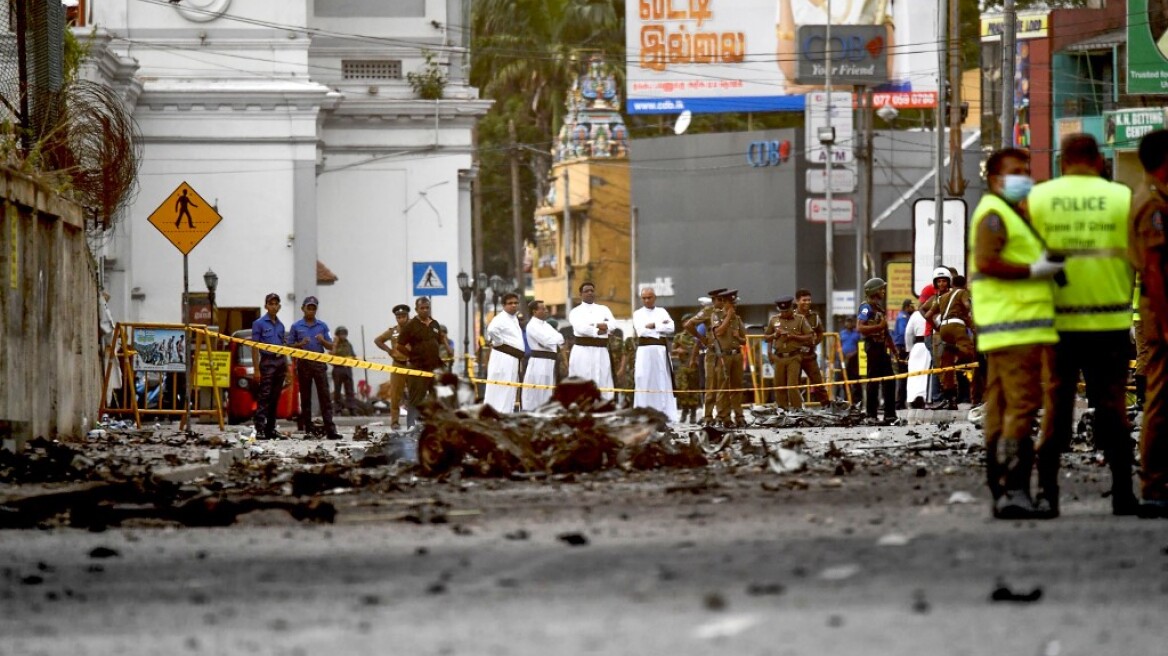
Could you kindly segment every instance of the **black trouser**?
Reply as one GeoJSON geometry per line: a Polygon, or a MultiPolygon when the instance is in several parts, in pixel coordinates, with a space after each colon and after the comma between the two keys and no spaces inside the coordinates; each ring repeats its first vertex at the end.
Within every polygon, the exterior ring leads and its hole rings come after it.
{"type": "MultiPolygon", "coordinates": [[[[407,427],[412,427],[416,422],[419,416],[419,409],[428,397],[434,397],[434,384],[435,380],[433,377],[409,375],[406,381],[407,427]]],[[[418,367],[410,367],[416,369],[418,367]]]]}
{"type": "MultiPolygon", "coordinates": [[[[896,380],[889,379],[881,381],[866,381],[866,415],[871,418],[876,418],[880,404],[880,396],[883,395],[884,420],[896,419],[896,380]]],[[[876,378],[894,375],[891,356],[885,345],[866,341],[865,346],[867,357],[867,378],[876,378]]]]}
{"type": "MultiPolygon", "coordinates": [[[[859,356],[857,352],[846,356],[844,366],[847,380],[849,381],[848,386],[851,390],[850,403],[857,404],[862,401],[862,386],[860,382],[859,367],[859,356]]],[[[840,397],[844,400],[848,399],[847,393],[841,385],[840,390],[840,397]]]]}
{"type": "Polygon", "coordinates": [[[344,408],[351,411],[355,408],[353,375],[351,367],[333,366],[331,373],[333,381],[333,403],[339,408],[344,408]],[[342,400],[342,390],[343,392],[343,403],[342,400]]]}
{"type": "Polygon", "coordinates": [[[312,418],[311,397],[312,387],[315,385],[325,432],[330,434],[336,432],[329,393],[327,378],[327,364],[305,360],[297,360],[296,367],[300,398],[300,422],[304,431],[309,431],[312,426],[312,418]]]}
{"type": "Polygon", "coordinates": [[[256,410],[254,420],[256,431],[261,435],[274,433],[276,428],[278,402],[282,392],[287,369],[287,362],[283,356],[271,356],[261,355],[259,365],[261,377],[256,396],[256,410]]]}
{"type": "Polygon", "coordinates": [[[1093,433],[1097,446],[1103,450],[1112,474],[1112,492],[1117,495],[1128,496],[1132,494],[1133,447],[1131,437],[1131,428],[1126,415],[1126,387],[1130,336],[1127,330],[1091,332],[1060,332],[1055,351],[1052,379],[1051,407],[1044,416],[1041,440],[1038,446],[1039,488],[1048,496],[1057,496],[1060,453],[1066,449],[1071,440],[1075,400],[1080,372],[1085,380],[1087,397],[1094,402],[1093,433]]]}

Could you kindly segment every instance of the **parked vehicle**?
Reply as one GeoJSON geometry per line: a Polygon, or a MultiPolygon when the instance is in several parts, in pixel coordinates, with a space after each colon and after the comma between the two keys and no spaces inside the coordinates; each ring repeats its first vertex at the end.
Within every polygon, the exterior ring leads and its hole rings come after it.
{"type": "MultiPolygon", "coordinates": [[[[231,381],[228,397],[227,411],[229,422],[234,424],[249,421],[254,417],[256,406],[255,394],[259,392],[256,387],[254,352],[250,346],[233,341],[230,348],[231,356],[231,381]]],[[[294,368],[290,361],[277,408],[277,418],[295,419],[299,412],[299,397],[294,368]]],[[[251,339],[251,329],[232,332],[233,337],[244,339],[251,339]]]]}

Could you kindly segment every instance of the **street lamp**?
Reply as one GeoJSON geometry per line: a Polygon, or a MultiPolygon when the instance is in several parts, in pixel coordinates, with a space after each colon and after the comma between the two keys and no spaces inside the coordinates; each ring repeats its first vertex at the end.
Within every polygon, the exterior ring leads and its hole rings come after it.
{"type": "Polygon", "coordinates": [[[469,364],[469,327],[470,315],[469,304],[474,290],[474,285],[470,280],[469,275],[464,271],[460,271],[457,276],[457,280],[464,306],[464,329],[463,333],[464,351],[464,363],[469,364]]]}
{"type": "MultiPolygon", "coordinates": [[[[489,285],[489,280],[487,274],[481,272],[476,275],[476,281],[474,287],[479,313],[478,321],[480,337],[485,333],[485,297],[486,291],[489,285]]],[[[478,377],[482,378],[485,373],[484,363],[480,353],[477,360],[478,364],[478,377]]]]}
{"type": "Polygon", "coordinates": [[[490,286],[492,290],[493,308],[494,314],[498,314],[498,303],[499,299],[507,290],[507,280],[496,274],[490,277],[490,286]]]}
{"type": "Polygon", "coordinates": [[[211,323],[217,325],[215,314],[215,306],[216,302],[215,295],[218,284],[218,275],[209,267],[207,272],[203,276],[206,288],[208,291],[209,302],[211,307],[211,323]]]}

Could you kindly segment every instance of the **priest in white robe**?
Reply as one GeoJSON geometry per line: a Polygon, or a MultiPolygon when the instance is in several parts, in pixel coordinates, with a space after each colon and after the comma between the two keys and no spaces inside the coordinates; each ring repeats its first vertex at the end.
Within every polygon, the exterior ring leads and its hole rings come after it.
{"type": "Polygon", "coordinates": [[[554,392],[550,387],[555,385],[555,372],[558,359],[558,349],[564,342],[564,336],[547,322],[549,311],[545,303],[539,300],[533,300],[529,305],[530,319],[526,327],[527,341],[531,351],[523,381],[527,385],[547,386],[545,388],[524,387],[521,392],[521,406],[524,410],[532,411],[549,402],[554,392]]]}
{"type": "MultiPolygon", "coordinates": [[[[906,326],[904,338],[905,342],[904,347],[909,352],[908,367],[908,374],[929,369],[932,362],[932,357],[926,337],[928,322],[918,308],[911,316],[906,326]]],[[[928,375],[911,376],[906,379],[906,403],[910,408],[921,409],[928,403],[928,375]]],[[[920,307],[923,307],[927,298],[922,293],[920,307]]],[[[932,289],[931,285],[925,289],[932,289]]]]}
{"type": "MultiPolygon", "coordinates": [[[[519,366],[524,354],[523,334],[517,318],[519,303],[518,294],[508,293],[503,296],[503,311],[494,317],[489,324],[486,331],[486,338],[492,350],[488,363],[487,374],[488,381],[499,381],[511,383],[519,383],[519,366]]],[[[484,394],[484,402],[499,412],[506,413],[513,413],[518,390],[516,386],[492,384],[487,383],[484,394]]]]}
{"type": "Polygon", "coordinates": [[[569,312],[569,321],[573,327],[574,342],[569,355],[569,376],[584,378],[594,381],[601,390],[601,399],[607,401],[613,399],[613,371],[607,344],[610,331],[615,327],[615,319],[607,306],[595,303],[595,285],[591,282],[585,282],[580,285],[579,290],[582,302],[569,312]]]}
{"type": "Polygon", "coordinates": [[[634,407],[652,408],[661,411],[671,423],[679,421],[679,414],[674,394],[670,358],[666,338],[675,332],[675,325],[665,308],[656,307],[656,295],[654,289],[647,287],[639,292],[643,305],[633,313],[633,323],[637,338],[637,345],[634,374],[635,390],[633,403],[634,407]]]}

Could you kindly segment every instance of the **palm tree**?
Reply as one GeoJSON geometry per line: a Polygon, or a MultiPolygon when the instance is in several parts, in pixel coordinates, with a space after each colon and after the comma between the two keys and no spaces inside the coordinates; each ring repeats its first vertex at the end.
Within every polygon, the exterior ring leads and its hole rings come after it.
{"type": "MultiPolygon", "coordinates": [[[[550,162],[550,148],[565,109],[565,99],[578,73],[578,63],[585,53],[598,52],[614,62],[622,62],[624,54],[624,0],[473,0],[470,82],[497,103],[479,125],[479,141],[485,246],[484,252],[495,254],[485,268],[502,273],[512,268],[504,254],[511,253],[509,224],[511,211],[509,170],[507,164],[509,141],[506,126],[513,119],[519,132],[519,141],[541,151],[549,151],[547,158],[524,150],[526,166],[520,188],[524,189],[521,216],[531,218],[537,201],[543,194],[550,162]]],[[[624,66],[617,66],[622,76],[624,66]]],[[[524,233],[532,232],[529,224],[524,233]]]]}

